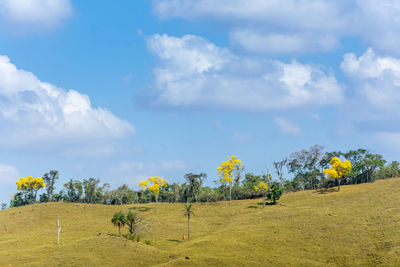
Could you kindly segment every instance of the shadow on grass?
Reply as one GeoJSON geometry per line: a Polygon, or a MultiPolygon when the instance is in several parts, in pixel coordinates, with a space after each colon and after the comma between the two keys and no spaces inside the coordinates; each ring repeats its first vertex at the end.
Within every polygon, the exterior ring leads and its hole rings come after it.
{"type": "Polygon", "coordinates": [[[141,212],[146,212],[151,210],[152,209],[154,208],[146,207],[130,207],[127,209],[132,210],[130,209],[141,212]]]}
{"type": "Polygon", "coordinates": [[[180,243],[182,241],[174,239],[169,239],[168,241],[180,243]]]}
{"type": "Polygon", "coordinates": [[[323,189],[319,189],[312,192],[314,193],[323,194],[334,193],[332,192],[337,192],[337,189],[335,188],[325,188],[323,189]]]}
{"type": "MultiPolygon", "coordinates": [[[[249,208],[256,209],[261,207],[261,208],[263,207],[263,203],[262,202],[258,202],[256,207],[256,205],[250,205],[246,207],[249,208]]],[[[274,206],[278,204],[279,203],[266,202],[265,205],[268,206],[274,206]]],[[[280,203],[279,205],[281,205],[280,203]]],[[[284,206],[283,204],[282,206],[284,206]]]]}

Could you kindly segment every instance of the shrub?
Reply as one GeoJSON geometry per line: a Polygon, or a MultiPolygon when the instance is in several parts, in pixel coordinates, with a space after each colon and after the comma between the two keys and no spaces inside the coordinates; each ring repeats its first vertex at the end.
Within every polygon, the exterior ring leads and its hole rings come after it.
{"type": "Polygon", "coordinates": [[[272,204],[276,204],[276,201],[280,199],[280,197],[282,194],[282,188],[277,184],[273,184],[270,188],[269,192],[268,190],[267,200],[272,201],[272,204]]]}

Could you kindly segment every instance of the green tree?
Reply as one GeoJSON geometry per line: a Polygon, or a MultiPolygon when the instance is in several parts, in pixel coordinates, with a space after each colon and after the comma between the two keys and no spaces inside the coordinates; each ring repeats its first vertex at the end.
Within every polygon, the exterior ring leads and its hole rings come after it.
{"type": "Polygon", "coordinates": [[[398,177],[400,176],[400,167],[399,162],[395,161],[392,161],[391,163],[386,166],[381,167],[376,173],[376,178],[379,179],[391,178],[398,177]]]}
{"type": "Polygon", "coordinates": [[[180,189],[179,184],[175,183],[174,182],[171,186],[172,190],[174,194],[174,202],[178,202],[180,198],[180,189]]]}
{"type": "Polygon", "coordinates": [[[277,184],[273,184],[268,192],[267,197],[268,200],[272,201],[273,204],[276,204],[276,201],[279,200],[282,194],[282,188],[277,184]]]}
{"type": "Polygon", "coordinates": [[[121,235],[120,232],[121,227],[123,227],[126,223],[126,218],[125,214],[121,211],[119,211],[114,214],[111,220],[111,222],[115,225],[113,226],[118,226],[119,234],[120,235],[121,235]]]}
{"type": "Polygon", "coordinates": [[[261,182],[262,182],[262,180],[261,176],[253,174],[254,173],[247,173],[246,172],[245,177],[242,183],[243,185],[244,196],[248,198],[253,198],[260,195],[253,189],[261,182]]]}
{"type": "Polygon", "coordinates": [[[188,182],[188,188],[191,201],[193,201],[193,197],[197,203],[198,201],[198,196],[202,185],[205,178],[206,179],[207,178],[207,174],[206,173],[202,173],[198,174],[189,173],[184,175],[185,180],[188,182]]]}
{"type": "Polygon", "coordinates": [[[99,195],[98,192],[98,187],[100,183],[100,181],[99,179],[89,178],[88,180],[84,179],[83,184],[84,189],[85,193],[85,202],[88,203],[96,203],[99,195]]]}
{"type": "Polygon", "coordinates": [[[184,216],[188,218],[188,241],[190,238],[190,216],[194,214],[194,212],[192,210],[192,203],[188,204],[185,204],[184,207],[184,216]]]}
{"type": "Polygon", "coordinates": [[[56,170],[50,170],[50,172],[43,175],[43,180],[44,180],[46,185],[46,189],[48,201],[52,201],[55,188],[55,183],[59,178],[59,172],[56,170]]]}
{"type": "Polygon", "coordinates": [[[107,185],[109,185],[105,183],[106,187],[103,185],[102,189],[104,193],[103,194],[103,203],[106,204],[120,205],[125,204],[131,204],[137,202],[138,202],[138,193],[131,189],[125,184],[121,186],[116,189],[110,191],[106,189],[107,185]]]}
{"type": "Polygon", "coordinates": [[[135,234],[137,229],[136,229],[139,222],[137,213],[130,211],[129,211],[126,217],[126,223],[128,226],[129,231],[131,235],[135,234]]]}
{"type": "Polygon", "coordinates": [[[346,175],[344,181],[348,183],[347,184],[351,183],[352,184],[357,184],[357,182],[363,182],[363,176],[365,176],[365,170],[364,172],[365,166],[364,162],[365,157],[368,152],[366,149],[358,149],[356,150],[350,150],[347,152],[342,154],[346,160],[349,160],[352,165],[352,168],[351,172],[346,175]]]}
{"type": "Polygon", "coordinates": [[[319,179],[322,175],[319,169],[320,162],[323,157],[323,152],[322,154],[323,146],[315,145],[308,150],[304,149],[300,151],[292,153],[289,158],[287,165],[288,171],[294,175],[294,178],[298,178],[302,183],[303,189],[314,189],[319,187],[319,179]]]}
{"type": "Polygon", "coordinates": [[[10,205],[11,208],[16,207],[23,206],[29,204],[29,199],[25,199],[24,196],[25,195],[21,192],[17,192],[19,193],[14,194],[11,200],[10,205]]]}
{"type": "Polygon", "coordinates": [[[366,182],[374,181],[375,179],[375,175],[374,177],[375,171],[376,169],[382,167],[386,162],[387,161],[383,159],[382,155],[377,154],[373,154],[367,153],[369,154],[366,154],[364,159],[363,161],[363,165],[366,175],[366,182]]]}

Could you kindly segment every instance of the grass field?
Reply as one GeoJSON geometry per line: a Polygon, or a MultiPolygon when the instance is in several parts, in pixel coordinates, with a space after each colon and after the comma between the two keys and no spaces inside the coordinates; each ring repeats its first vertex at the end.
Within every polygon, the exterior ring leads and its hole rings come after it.
{"type": "Polygon", "coordinates": [[[187,230],[187,220],[183,215],[183,204],[160,204],[158,212],[154,211],[154,204],[115,206],[63,203],[38,204],[0,211],[0,266],[144,266],[148,265],[171,266],[244,266],[286,266],[290,265],[303,266],[400,266],[400,178],[394,178],[373,183],[342,187],[340,193],[335,190],[301,192],[284,195],[277,205],[263,208],[254,200],[235,201],[230,208],[226,202],[210,204],[194,204],[195,214],[191,220],[191,241],[183,240],[187,230]],[[114,212],[121,210],[127,212],[129,207],[141,211],[142,216],[153,219],[153,230],[150,235],[143,236],[139,242],[129,240],[116,236],[118,229],[111,224],[110,220],[114,212]],[[57,216],[61,217],[61,244],[57,245],[57,216]]]}

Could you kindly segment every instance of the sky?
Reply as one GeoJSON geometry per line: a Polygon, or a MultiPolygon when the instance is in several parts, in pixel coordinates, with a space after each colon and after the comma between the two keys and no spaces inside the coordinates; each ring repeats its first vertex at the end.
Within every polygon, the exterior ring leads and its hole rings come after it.
{"type": "Polygon", "coordinates": [[[334,1],[318,0],[141,0],[89,1],[67,0],[0,0],[0,202],[9,203],[10,195],[16,192],[16,179],[30,175],[38,178],[53,169],[60,172],[57,192],[68,179],[98,178],[115,188],[125,183],[137,190],[139,181],[151,176],[162,176],[170,182],[183,182],[185,173],[207,172],[206,185],[213,186],[218,174],[216,168],[229,156],[234,155],[241,159],[247,172],[262,174],[268,171],[274,174],[272,163],[291,153],[318,144],[331,151],[365,148],[382,155],[388,160],[398,160],[400,151],[400,48],[400,2],[396,0],[338,0],[334,1]]]}

